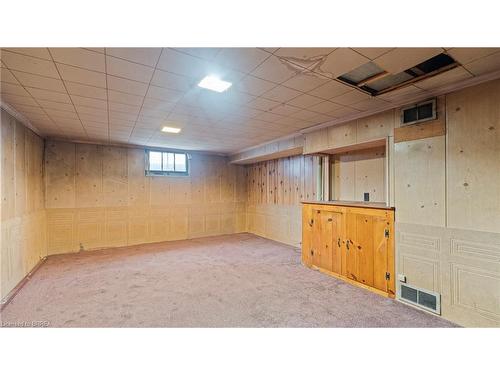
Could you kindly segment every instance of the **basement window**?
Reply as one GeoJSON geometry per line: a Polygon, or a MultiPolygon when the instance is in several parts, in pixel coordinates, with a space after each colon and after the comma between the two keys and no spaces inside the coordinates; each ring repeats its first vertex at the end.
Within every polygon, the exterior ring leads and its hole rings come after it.
{"type": "Polygon", "coordinates": [[[189,156],[187,153],[179,152],[170,152],[151,150],[146,150],[146,176],[189,176],[189,156]]]}

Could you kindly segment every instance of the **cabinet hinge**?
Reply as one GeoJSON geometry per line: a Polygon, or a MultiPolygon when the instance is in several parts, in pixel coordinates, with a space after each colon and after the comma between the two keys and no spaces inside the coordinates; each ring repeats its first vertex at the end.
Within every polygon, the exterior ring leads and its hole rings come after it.
{"type": "Polygon", "coordinates": [[[389,229],[385,229],[385,237],[388,238],[389,238],[389,234],[390,235],[389,229]]]}
{"type": "Polygon", "coordinates": [[[390,273],[388,272],[386,272],[385,277],[386,280],[390,280],[390,273]]]}

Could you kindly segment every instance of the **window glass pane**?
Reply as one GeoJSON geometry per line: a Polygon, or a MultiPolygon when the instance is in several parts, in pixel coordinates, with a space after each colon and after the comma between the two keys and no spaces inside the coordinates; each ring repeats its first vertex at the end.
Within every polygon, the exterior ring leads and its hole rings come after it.
{"type": "Polygon", "coordinates": [[[163,170],[166,171],[174,171],[174,154],[172,153],[163,153],[163,170]]]}
{"type": "Polygon", "coordinates": [[[181,172],[185,172],[187,171],[186,166],[186,155],[184,154],[175,154],[175,171],[181,172]]]}
{"type": "Polygon", "coordinates": [[[155,171],[161,171],[162,169],[162,154],[161,152],[157,152],[151,151],[149,154],[149,169],[155,171]]]}

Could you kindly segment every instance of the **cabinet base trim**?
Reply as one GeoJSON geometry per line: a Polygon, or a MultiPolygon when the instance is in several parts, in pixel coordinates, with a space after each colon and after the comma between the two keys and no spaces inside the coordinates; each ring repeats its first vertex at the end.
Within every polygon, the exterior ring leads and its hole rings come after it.
{"type": "Polygon", "coordinates": [[[394,299],[395,295],[391,293],[385,292],[367,285],[358,282],[348,278],[344,276],[327,270],[313,265],[311,266],[304,264],[307,267],[321,272],[330,276],[332,276],[343,281],[355,286],[365,289],[382,296],[394,299]]]}

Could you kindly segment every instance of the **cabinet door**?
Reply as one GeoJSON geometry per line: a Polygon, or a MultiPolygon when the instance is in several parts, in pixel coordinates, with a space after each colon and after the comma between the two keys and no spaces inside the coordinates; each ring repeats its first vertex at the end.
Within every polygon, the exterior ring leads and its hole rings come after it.
{"type": "Polygon", "coordinates": [[[312,238],[313,246],[312,264],[320,268],[336,273],[340,273],[341,267],[341,253],[339,245],[341,242],[340,234],[341,222],[341,214],[330,210],[313,209],[313,213],[312,238]]]}
{"type": "Polygon", "coordinates": [[[373,287],[373,217],[369,215],[353,213],[348,213],[347,238],[348,244],[347,265],[348,269],[347,276],[352,279],[373,287]]]}
{"type": "Polygon", "coordinates": [[[366,214],[354,213],[348,213],[346,230],[348,246],[346,257],[347,277],[362,283],[376,288],[383,291],[387,291],[387,283],[386,276],[388,261],[388,242],[384,232],[388,227],[388,223],[385,217],[366,214]]]}

